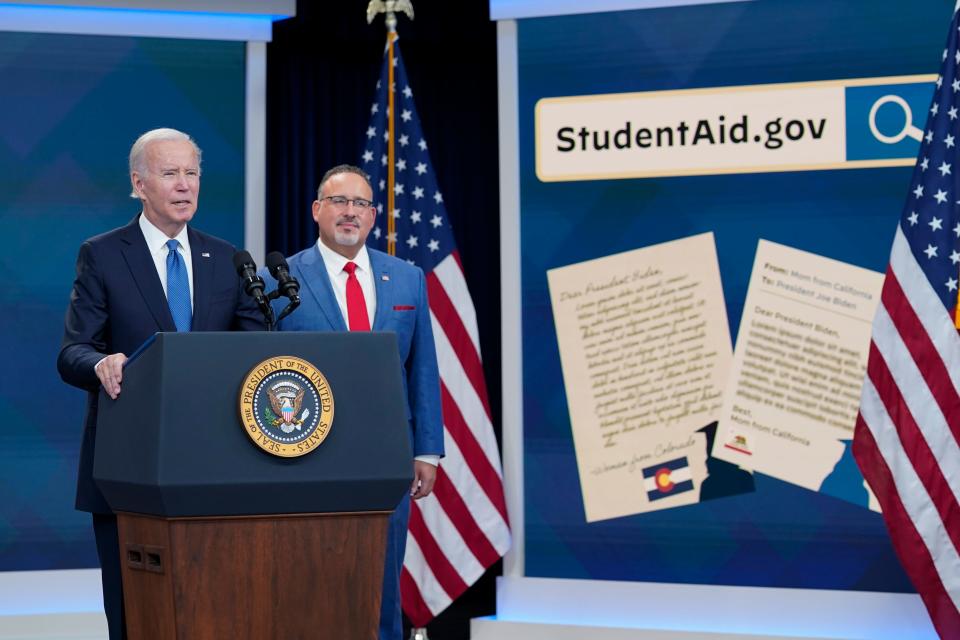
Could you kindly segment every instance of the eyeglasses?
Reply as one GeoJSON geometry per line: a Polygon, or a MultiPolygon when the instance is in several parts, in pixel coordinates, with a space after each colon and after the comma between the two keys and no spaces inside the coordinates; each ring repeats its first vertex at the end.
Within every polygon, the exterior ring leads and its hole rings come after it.
{"type": "Polygon", "coordinates": [[[333,196],[326,196],[319,199],[322,200],[327,200],[337,210],[346,210],[351,203],[355,208],[364,209],[369,209],[373,207],[373,203],[369,200],[358,198],[351,199],[344,196],[335,195],[333,196]]]}

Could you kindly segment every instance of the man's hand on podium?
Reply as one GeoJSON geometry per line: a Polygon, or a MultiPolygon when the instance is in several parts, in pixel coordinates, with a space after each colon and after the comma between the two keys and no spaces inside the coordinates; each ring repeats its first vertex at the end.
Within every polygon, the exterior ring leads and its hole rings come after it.
{"type": "Polygon", "coordinates": [[[119,395],[121,388],[123,365],[127,358],[123,353],[117,353],[106,356],[95,365],[95,372],[103,387],[106,392],[114,401],[119,395]]]}

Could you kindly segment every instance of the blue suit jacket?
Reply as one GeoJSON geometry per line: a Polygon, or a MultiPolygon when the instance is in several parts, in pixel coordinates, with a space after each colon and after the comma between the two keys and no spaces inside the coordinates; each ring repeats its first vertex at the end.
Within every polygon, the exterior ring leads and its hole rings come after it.
{"type": "MultiPolygon", "coordinates": [[[[438,367],[427,298],[425,277],[421,269],[387,254],[368,248],[376,289],[376,309],[372,330],[394,332],[397,337],[407,402],[407,413],[412,432],[411,441],[414,456],[428,454],[443,455],[443,433],[440,402],[438,367]]],[[[289,258],[290,273],[301,283],[301,307],[280,322],[278,328],[285,331],[348,331],[319,249],[315,245],[289,258]]],[[[264,270],[260,270],[270,290],[276,287],[276,281],[264,270]]],[[[282,298],[274,302],[274,309],[278,315],[288,300],[282,298]]]]}
{"type": "MultiPolygon", "coordinates": [[[[145,340],[158,331],[176,331],[156,268],[138,223],[139,215],[128,225],[89,239],[81,245],[77,261],[76,276],[66,316],[64,336],[58,359],[58,369],[64,381],[89,391],[80,459],[76,505],[77,509],[99,513],[109,513],[110,509],[92,478],[98,400],[100,383],[94,370],[95,364],[106,355],[114,353],[132,354],[145,340]]],[[[234,246],[213,236],[188,228],[192,260],[194,295],[193,331],[264,330],[263,319],[252,300],[242,292],[239,279],[232,264],[234,246]]]]}

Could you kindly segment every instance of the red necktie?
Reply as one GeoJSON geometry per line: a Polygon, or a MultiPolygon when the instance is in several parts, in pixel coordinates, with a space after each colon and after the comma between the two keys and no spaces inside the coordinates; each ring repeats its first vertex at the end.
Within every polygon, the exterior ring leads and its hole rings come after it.
{"type": "Polygon", "coordinates": [[[344,271],[348,272],[348,277],[346,285],[346,296],[349,331],[370,331],[370,326],[367,308],[363,292],[355,273],[357,266],[354,262],[347,262],[344,267],[344,271]]]}

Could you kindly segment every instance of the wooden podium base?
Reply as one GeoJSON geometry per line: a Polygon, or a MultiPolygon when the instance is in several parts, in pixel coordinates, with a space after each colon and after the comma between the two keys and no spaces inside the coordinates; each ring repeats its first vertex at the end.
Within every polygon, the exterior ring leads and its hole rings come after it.
{"type": "Polygon", "coordinates": [[[257,640],[272,639],[295,640],[376,640],[389,512],[198,518],[165,518],[119,513],[118,520],[127,631],[130,640],[257,640]]]}

